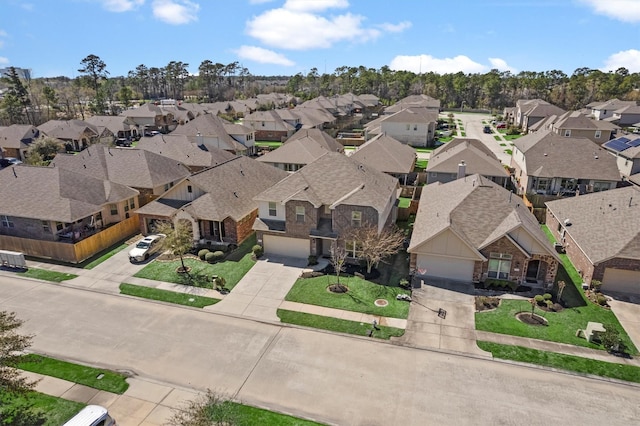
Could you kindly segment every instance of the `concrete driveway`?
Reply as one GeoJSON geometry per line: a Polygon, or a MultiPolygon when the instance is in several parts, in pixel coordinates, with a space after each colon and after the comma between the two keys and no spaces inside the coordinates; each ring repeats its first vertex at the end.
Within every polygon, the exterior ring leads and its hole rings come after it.
{"type": "Polygon", "coordinates": [[[636,347],[636,348],[640,348],[640,304],[620,300],[614,297],[613,299],[608,302],[612,310],[636,347]]]}
{"type": "Polygon", "coordinates": [[[479,349],[476,343],[475,322],[475,311],[474,296],[470,292],[469,284],[447,283],[439,283],[439,287],[423,283],[420,289],[414,289],[412,296],[412,302],[405,334],[396,341],[409,346],[450,351],[481,356],[491,357],[491,354],[479,349]],[[439,315],[440,309],[446,311],[446,315],[439,315]]]}
{"type": "Polygon", "coordinates": [[[223,300],[205,309],[211,311],[247,317],[262,320],[279,322],[276,311],[293,285],[300,276],[307,264],[307,259],[299,259],[273,256],[266,259],[260,259],[223,300]]]}

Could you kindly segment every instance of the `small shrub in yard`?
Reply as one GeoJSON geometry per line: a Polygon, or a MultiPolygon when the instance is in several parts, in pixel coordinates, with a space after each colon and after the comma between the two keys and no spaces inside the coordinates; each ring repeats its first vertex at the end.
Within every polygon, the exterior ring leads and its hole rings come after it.
{"type": "Polygon", "coordinates": [[[546,305],[546,306],[549,310],[553,310],[554,302],[551,300],[546,300],[544,301],[546,305]]]}
{"type": "Polygon", "coordinates": [[[544,300],[544,296],[539,294],[534,296],[534,299],[537,304],[542,304],[544,300]]]}
{"type": "Polygon", "coordinates": [[[216,251],[214,252],[213,253],[213,260],[215,261],[219,261],[223,259],[225,255],[226,254],[222,251],[216,251]]]}
{"type": "Polygon", "coordinates": [[[308,265],[313,266],[318,264],[318,261],[317,256],[313,255],[309,255],[308,258],[308,265]]]}
{"type": "Polygon", "coordinates": [[[259,245],[254,245],[252,248],[252,252],[255,256],[257,258],[261,257],[263,254],[263,247],[259,245]]]}
{"type": "Polygon", "coordinates": [[[206,255],[211,252],[207,249],[202,249],[198,251],[198,256],[201,260],[205,260],[206,255]]]}
{"type": "Polygon", "coordinates": [[[205,258],[204,260],[210,263],[216,262],[215,261],[215,253],[211,252],[207,252],[209,253],[206,253],[205,258]]]}
{"type": "Polygon", "coordinates": [[[543,299],[546,301],[550,300],[552,299],[552,295],[550,293],[546,293],[543,295],[543,299]]]}
{"type": "Polygon", "coordinates": [[[600,306],[604,306],[607,304],[607,300],[605,296],[600,294],[597,297],[597,302],[600,306]]]}
{"type": "Polygon", "coordinates": [[[410,284],[409,280],[405,279],[401,279],[399,282],[399,287],[403,288],[404,289],[408,289],[410,288],[410,284]]]}
{"type": "Polygon", "coordinates": [[[325,275],[324,274],[324,273],[317,271],[306,271],[308,272],[304,272],[301,274],[301,278],[313,278],[321,276],[325,275]]]}

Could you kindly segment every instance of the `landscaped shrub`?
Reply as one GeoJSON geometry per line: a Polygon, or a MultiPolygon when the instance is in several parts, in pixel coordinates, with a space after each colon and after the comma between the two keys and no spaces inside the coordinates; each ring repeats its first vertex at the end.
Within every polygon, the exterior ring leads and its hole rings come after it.
{"type": "Polygon", "coordinates": [[[308,265],[313,266],[318,264],[318,261],[317,256],[313,255],[309,255],[308,258],[308,265]]]}
{"type": "Polygon", "coordinates": [[[213,260],[215,261],[219,261],[223,259],[225,255],[226,254],[222,251],[216,251],[214,252],[213,253],[213,260]]]}
{"type": "Polygon", "coordinates": [[[215,254],[212,252],[208,252],[205,256],[205,261],[211,263],[215,262],[215,254]]]}
{"type": "Polygon", "coordinates": [[[602,285],[602,282],[598,280],[592,280],[591,283],[591,287],[595,292],[599,292],[602,285]]]}
{"type": "Polygon", "coordinates": [[[301,274],[301,278],[313,278],[321,276],[325,275],[324,274],[324,273],[317,271],[306,271],[308,272],[304,272],[301,274]]]}
{"type": "Polygon", "coordinates": [[[544,299],[543,295],[537,294],[539,295],[535,295],[534,298],[535,302],[540,305],[541,304],[543,303],[544,299]]]}
{"type": "Polygon", "coordinates": [[[263,254],[263,247],[259,245],[254,245],[252,248],[252,252],[255,256],[257,258],[261,257],[263,254]]]}
{"type": "Polygon", "coordinates": [[[410,288],[410,284],[409,280],[405,279],[401,279],[400,281],[399,279],[399,287],[406,289],[408,289],[410,288]]]}
{"type": "Polygon", "coordinates": [[[552,299],[552,295],[550,293],[546,293],[543,295],[543,299],[546,301],[550,300],[552,299]]]}
{"type": "Polygon", "coordinates": [[[597,297],[597,303],[602,306],[604,306],[607,304],[607,300],[605,296],[600,294],[597,297]]]}
{"type": "Polygon", "coordinates": [[[229,246],[221,244],[215,244],[210,246],[210,251],[214,252],[217,251],[221,251],[225,253],[229,250],[229,246]]]}
{"type": "Polygon", "coordinates": [[[205,260],[206,255],[210,252],[208,249],[202,249],[198,251],[198,256],[201,260],[205,260]]]}
{"type": "Polygon", "coordinates": [[[554,302],[551,300],[544,300],[544,304],[545,303],[547,308],[551,310],[553,310],[554,302]]]}

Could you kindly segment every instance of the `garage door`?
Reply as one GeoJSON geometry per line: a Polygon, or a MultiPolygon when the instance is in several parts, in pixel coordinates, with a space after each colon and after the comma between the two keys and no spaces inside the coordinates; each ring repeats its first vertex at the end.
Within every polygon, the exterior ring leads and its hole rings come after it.
{"type": "Polygon", "coordinates": [[[632,271],[610,268],[606,268],[603,279],[602,289],[605,293],[609,291],[614,292],[618,292],[640,294],[640,271],[632,271]]]}
{"type": "Polygon", "coordinates": [[[292,238],[270,235],[263,235],[263,242],[265,254],[270,255],[275,255],[299,258],[306,258],[310,255],[309,240],[292,238]]]}
{"type": "Polygon", "coordinates": [[[474,260],[469,260],[432,256],[421,256],[419,255],[417,259],[417,268],[420,270],[427,270],[423,273],[420,271],[421,275],[444,278],[461,281],[471,282],[473,278],[474,264],[474,260]]]}

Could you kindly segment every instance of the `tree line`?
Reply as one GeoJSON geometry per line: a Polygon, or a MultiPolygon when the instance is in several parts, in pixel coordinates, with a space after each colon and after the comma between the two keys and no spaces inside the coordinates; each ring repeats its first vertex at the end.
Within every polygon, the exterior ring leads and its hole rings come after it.
{"type": "Polygon", "coordinates": [[[189,73],[189,63],[172,61],[162,68],[140,64],[123,76],[111,77],[106,64],[99,56],[91,54],[80,61],[79,76],[73,79],[65,77],[22,80],[13,68],[1,79],[0,88],[6,89],[0,105],[0,120],[2,124],[27,123],[36,125],[53,118],[71,119],[76,118],[84,119],[87,114],[116,114],[131,105],[133,100],[150,100],[166,98],[203,102],[211,102],[254,97],[259,94],[272,92],[287,93],[304,101],[319,96],[329,97],[347,93],[376,95],[384,104],[390,104],[409,95],[424,94],[440,100],[443,108],[461,108],[500,110],[507,106],[513,106],[517,100],[539,98],[568,110],[578,109],[593,101],[604,101],[609,99],[640,100],[640,73],[631,73],[625,67],[609,72],[584,67],[576,69],[570,76],[559,70],[539,72],[527,71],[515,73],[493,69],[485,73],[455,73],[439,74],[431,72],[417,74],[409,71],[395,71],[386,66],[375,68],[340,66],[331,73],[320,74],[315,67],[306,74],[299,73],[292,76],[255,76],[237,62],[226,64],[205,60],[201,62],[196,75],[189,73]]]}

